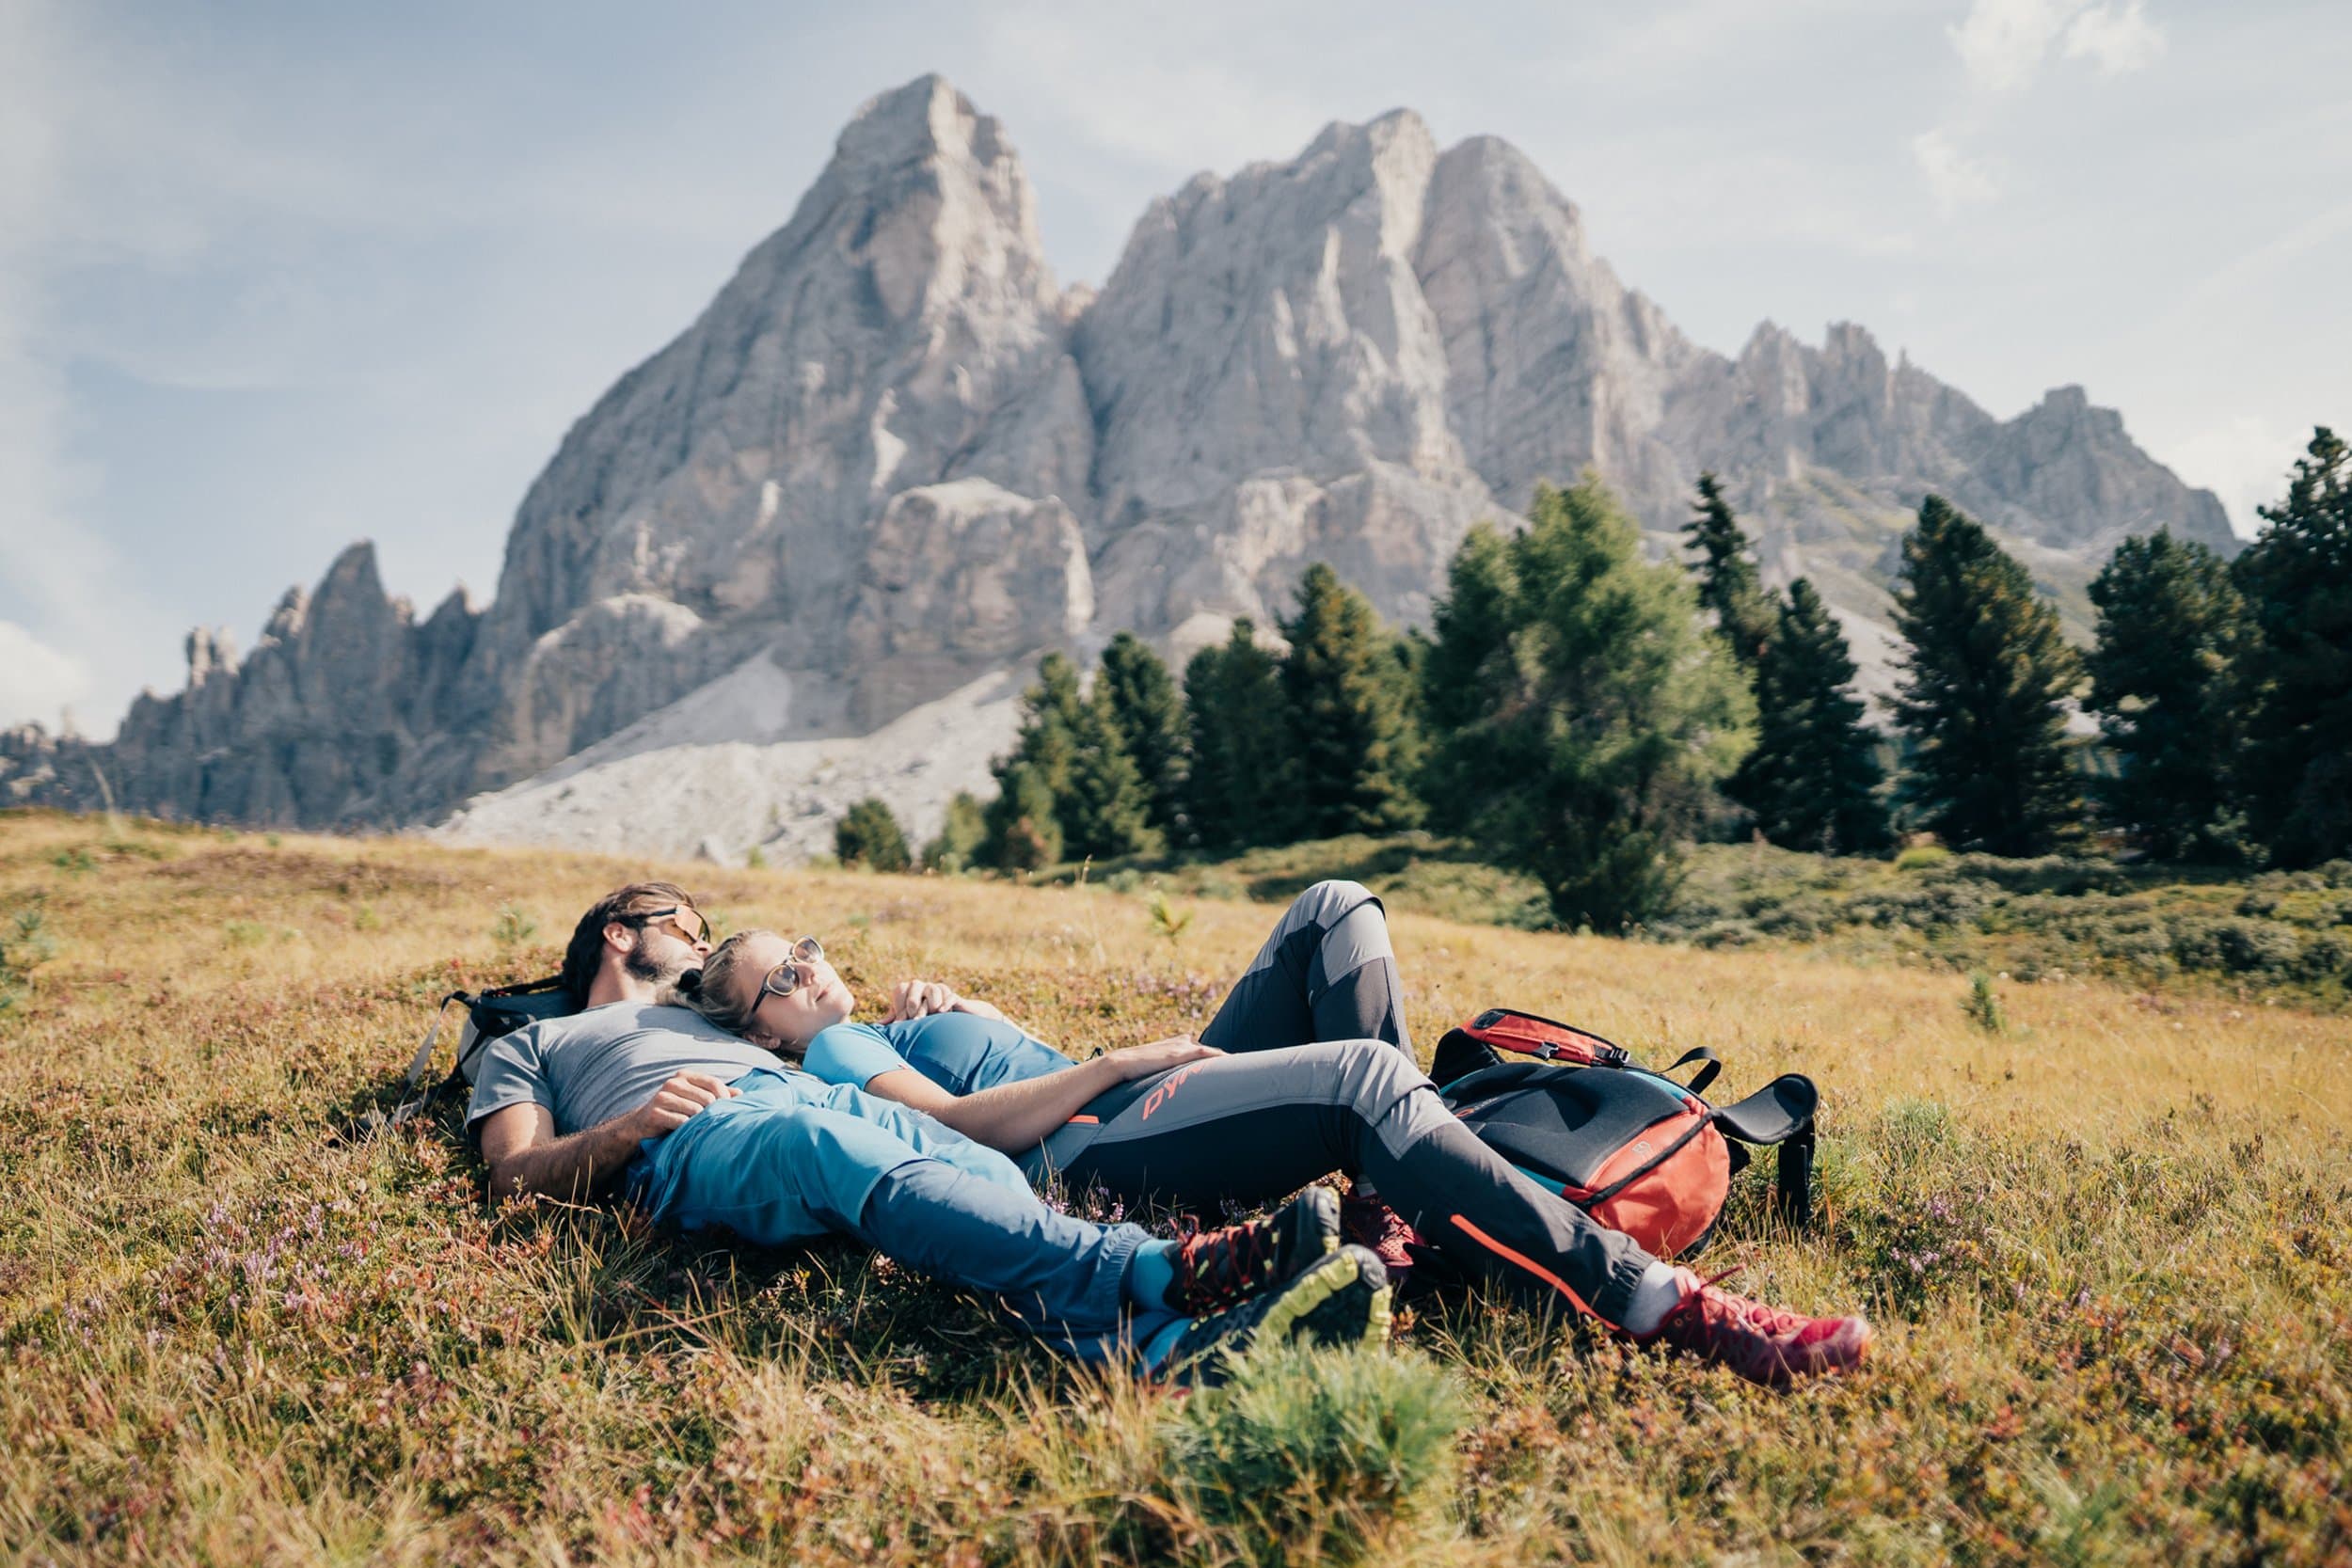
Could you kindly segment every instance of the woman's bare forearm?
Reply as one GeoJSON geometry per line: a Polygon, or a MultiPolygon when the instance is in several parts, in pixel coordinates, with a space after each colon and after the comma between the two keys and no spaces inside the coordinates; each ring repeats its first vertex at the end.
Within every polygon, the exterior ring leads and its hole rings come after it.
{"type": "Polygon", "coordinates": [[[954,1100],[930,1113],[957,1132],[1004,1153],[1019,1155],[1035,1148],[1095,1099],[1125,1080],[1119,1064],[1108,1057],[1097,1057],[1063,1071],[999,1085],[954,1100]]]}

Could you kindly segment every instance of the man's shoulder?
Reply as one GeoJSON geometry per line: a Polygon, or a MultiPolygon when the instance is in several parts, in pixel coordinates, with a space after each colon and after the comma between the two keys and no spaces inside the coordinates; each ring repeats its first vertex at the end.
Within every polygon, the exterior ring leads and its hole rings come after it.
{"type": "Polygon", "coordinates": [[[657,1031],[732,1038],[693,1009],[678,1004],[620,1000],[535,1022],[523,1032],[537,1032],[543,1043],[552,1044],[567,1038],[657,1031]]]}

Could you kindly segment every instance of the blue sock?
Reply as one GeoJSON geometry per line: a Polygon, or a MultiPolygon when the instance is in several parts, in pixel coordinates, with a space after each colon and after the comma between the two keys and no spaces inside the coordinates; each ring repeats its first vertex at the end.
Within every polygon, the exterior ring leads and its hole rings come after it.
{"type": "Polygon", "coordinates": [[[1177,1243],[1163,1240],[1147,1242],[1135,1252],[1122,1280],[1122,1291],[1130,1302],[1148,1309],[1165,1309],[1168,1305],[1167,1292],[1173,1286],[1177,1243]]]}
{"type": "Polygon", "coordinates": [[[1146,1372],[1156,1372],[1163,1368],[1179,1337],[1195,1323],[1195,1319],[1179,1317],[1150,1336],[1143,1343],[1138,1354],[1139,1369],[1146,1372]]]}

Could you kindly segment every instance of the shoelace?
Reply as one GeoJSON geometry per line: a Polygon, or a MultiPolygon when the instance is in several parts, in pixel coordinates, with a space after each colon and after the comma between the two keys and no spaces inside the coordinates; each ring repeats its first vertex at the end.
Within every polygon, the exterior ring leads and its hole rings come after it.
{"type": "Polygon", "coordinates": [[[1188,1296],[1204,1296],[1218,1301],[1251,1283],[1260,1259],[1270,1242],[1267,1227],[1251,1224],[1209,1232],[1195,1227],[1180,1241],[1178,1289],[1188,1296]],[[1201,1254],[1211,1254],[1204,1268],[1201,1254]]]}
{"type": "Polygon", "coordinates": [[[1715,1303],[1730,1314],[1743,1318],[1753,1326],[1767,1333],[1777,1333],[1800,1325],[1804,1320],[1797,1315],[1772,1307],[1768,1304],[1715,1290],[1722,1282],[1743,1271],[1745,1264],[1736,1264],[1704,1280],[1669,1316],[1691,1310],[1695,1303],[1703,1322],[1709,1292],[1715,1292],[1715,1303]],[[1729,1307],[1732,1302],[1741,1303],[1739,1308],[1729,1307]]]}
{"type": "Polygon", "coordinates": [[[1668,1321],[1686,1314],[1695,1314],[1702,1324],[1707,1321],[1706,1308],[1710,1305],[1724,1306],[1728,1300],[1741,1300],[1729,1292],[1716,1291],[1722,1282],[1742,1272],[1745,1264],[1735,1264],[1711,1276],[1705,1278],[1667,1313],[1668,1321]],[[1710,1291],[1714,1297],[1710,1304],[1710,1291]]]}

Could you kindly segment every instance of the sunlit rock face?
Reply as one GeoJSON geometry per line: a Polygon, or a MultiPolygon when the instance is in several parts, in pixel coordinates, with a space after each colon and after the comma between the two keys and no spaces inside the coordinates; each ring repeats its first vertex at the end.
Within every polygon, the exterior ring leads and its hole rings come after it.
{"type": "MultiPolygon", "coordinates": [[[[1772,580],[1810,575],[1853,634],[1868,685],[1885,680],[1887,581],[1900,533],[1924,493],[1942,492],[1997,530],[2080,629],[2084,584],[2117,539],[2157,528],[2233,548],[2218,502],[2184,485],[2074,387],[2003,422],[1846,323],[1815,346],[1768,323],[1731,358],[1693,343],[1595,253],[1579,212],[1521,152],[1490,137],[1442,148],[1410,111],[1326,130],[1294,159],[1198,177],[1148,208],[1101,291],[1061,288],[1042,254],[1030,182],[1001,127],[936,76],[868,102],[784,228],[757,245],[698,319],[582,416],[520,503],[491,604],[453,596],[422,621],[382,590],[371,547],[353,546],[312,592],[290,591],[248,654],[210,630],[190,636],[186,689],[135,704],[114,742],[97,748],[27,730],[0,735],[0,797],[262,823],[372,827],[434,820],[485,791],[659,766],[631,760],[690,744],[780,748],[731,769],[817,768],[933,816],[950,787],[981,784],[1016,672],[1057,646],[1085,655],[1131,627],[1180,657],[1244,615],[1271,626],[1307,563],[1327,560],[1395,622],[1425,624],[1452,552],[1478,520],[1516,528],[1537,485],[1598,472],[1669,551],[1702,468],[1722,475],[1772,580]],[[958,754],[929,756],[901,720],[917,713],[958,754]],[[985,719],[951,726],[944,715],[984,693],[985,719]]],[[[632,786],[607,804],[572,784],[567,811],[621,815],[598,842],[677,842],[676,826],[630,828],[660,800],[632,786]]],[[[767,779],[759,813],[719,790],[710,811],[799,820],[839,792],[767,779]]],[[[465,820],[504,823],[495,795],[465,820]]]]}

